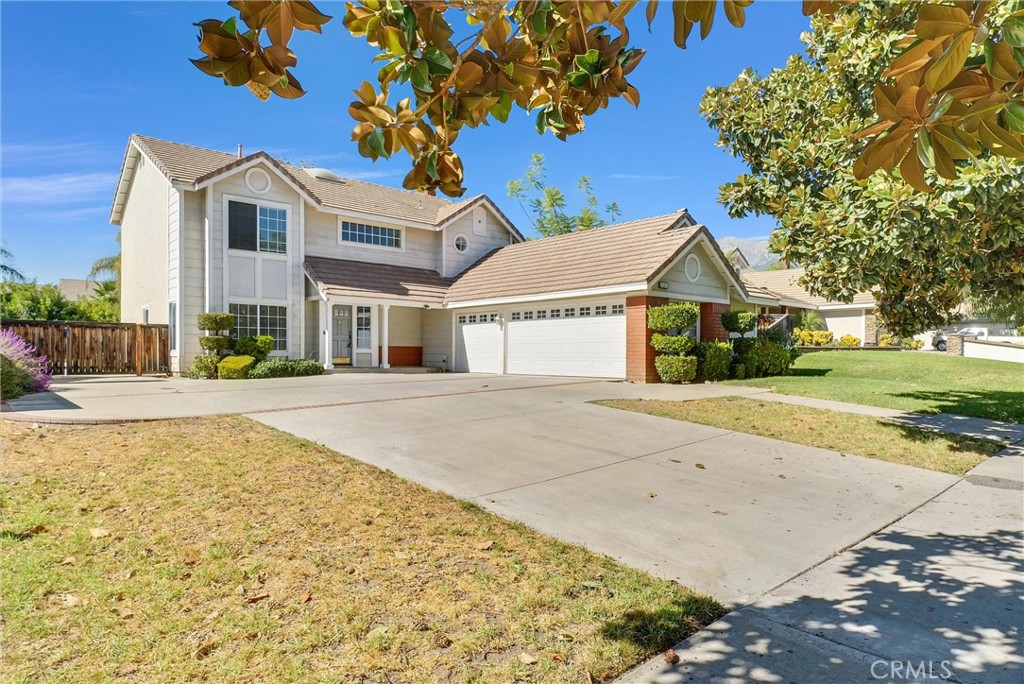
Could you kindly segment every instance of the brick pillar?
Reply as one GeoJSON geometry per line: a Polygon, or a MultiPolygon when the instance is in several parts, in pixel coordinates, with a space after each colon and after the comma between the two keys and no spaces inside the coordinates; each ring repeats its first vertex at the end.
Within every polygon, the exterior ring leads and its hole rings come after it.
{"type": "Polygon", "coordinates": [[[964,336],[956,334],[948,334],[946,341],[946,353],[950,355],[963,356],[963,344],[964,336]]]}
{"type": "Polygon", "coordinates": [[[876,316],[874,312],[866,312],[865,315],[863,346],[877,346],[879,339],[879,328],[876,316]]]}
{"type": "Polygon", "coordinates": [[[728,341],[729,335],[722,325],[721,320],[721,314],[731,309],[730,305],[704,302],[700,304],[700,327],[699,336],[701,341],[728,341]]]}
{"type": "Polygon", "coordinates": [[[629,382],[652,383],[660,381],[654,365],[655,351],[649,344],[653,331],[647,327],[647,307],[668,304],[668,299],[640,295],[626,298],[625,306],[627,331],[626,350],[626,375],[629,382]]]}

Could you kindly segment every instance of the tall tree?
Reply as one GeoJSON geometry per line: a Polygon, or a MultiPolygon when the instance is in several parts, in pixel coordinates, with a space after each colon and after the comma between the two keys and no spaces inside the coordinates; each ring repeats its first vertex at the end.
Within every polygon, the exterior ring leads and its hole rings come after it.
{"type": "MultiPolygon", "coordinates": [[[[640,93],[627,79],[645,54],[630,45],[628,20],[634,21],[642,6],[648,27],[658,14],[659,2],[597,0],[516,2],[471,0],[358,0],[345,3],[344,28],[379,51],[374,60],[382,63],[375,82],[361,84],[348,111],[357,124],[351,136],[363,156],[376,160],[405,150],[413,160],[405,187],[457,196],[464,194],[462,161],[453,148],[461,131],[494,121],[507,122],[513,105],[535,115],[538,132],[550,131],[560,139],[583,132],[586,119],[618,96],[638,107],[640,93]]],[[[865,134],[873,140],[858,161],[856,172],[862,179],[878,169],[896,169],[917,188],[925,188],[923,168],[935,168],[943,178],[954,178],[962,165],[954,160],[972,158],[982,147],[1009,158],[1024,158],[1024,104],[1021,75],[1024,64],[1024,4],[971,0],[954,4],[905,3],[911,18],[894,40],[886,61],[895,80],[874,90],[877,103],[865,134]]],[[[238,13],[225,21],[210,19],[199,22],[201,58],[192,61],[197,68],[231,86],[247,86],[259,99],[300,97],[306,93],[291,70],[299,61],[288,45],[295,30],[319,32],[331,18],[309,1],[232,0],[229,4],[238,13]]],[[[693,28],[699,26],[702,40],[708,36],[720,5],[732,26],[743,27],[751,0],[694,0],[669,3],[675,46],[684,47],[693,28]]],[[[803,14],[821,17],[843,12],[844,3],[834,0],[803,0],[803,14]]]]}
{"type": "Polygon", "coordinates": [[[21,282],[25,281],[25,276],[10,263],[13,258],[13,254],[7,248],[0,246],[0,279],[7,281],[21,282]]]}
{"type": "Polygon", "coordinates": [[[1024,163],[977,149],[973,160],[958,161],[958,178],[949,181],[930,169],[921,172],[933,192],[918,192],[891,175],[875,174],[864,180],[858,178],[860,146],[849,144],[850,136],[870,124],[874,117],[871,95],[887,67],[901,51],[901,38],[917,21],[917,5],[865,1],[838,9],[833,17],[815,17],[804,39],[808,55],[791,57],[784,68],[762,77],[748,69],[731,85],[707,90],[700,109],[719,136],[718,145],[744,161],[751,171],[721,187],[719,198],[734,218],[763,213],[775,217],[779,224],[770,241],[783,260],[806,267],[805,283],[814,293],[847,302],[858,291],[874,290],[882,318],[891,330],[905,335],[945,324],[949,313],[968,297],[992,299],[1024,297],[1024,163]]]}
{"type": "Polygon", "coordinates": [[[543,237],[548,237],[601,227],[616,219],[621,213],[617,203],[613,202],[605,206],[604,211],[608,221],[600,214],[598,197],[594,194],[589,176],[583,176],[578,180],[577,188],[584,197],[584,204],[576,214],[567,212],[568,201],[563,191],[556,186],[549,185],[545,179],[544,156],[539,153],[531,156],[531,163],[523,178],[507,181],[507,193],[510,198],[517,200],[530,219],[533,226],[543,237]]]}

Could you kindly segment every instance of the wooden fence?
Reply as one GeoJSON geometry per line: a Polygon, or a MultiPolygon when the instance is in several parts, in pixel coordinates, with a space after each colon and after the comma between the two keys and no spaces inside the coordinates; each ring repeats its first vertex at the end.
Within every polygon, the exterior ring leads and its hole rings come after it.
{"type": "Polygon", "coordinates": [[[47,356],[53,375],[120,374],[161,374],[170,372],[169,337],[168,326],[113,323],[44,321],[2,321],[2,327],[9,328],[35,346],[39,354],[47,356]]]}

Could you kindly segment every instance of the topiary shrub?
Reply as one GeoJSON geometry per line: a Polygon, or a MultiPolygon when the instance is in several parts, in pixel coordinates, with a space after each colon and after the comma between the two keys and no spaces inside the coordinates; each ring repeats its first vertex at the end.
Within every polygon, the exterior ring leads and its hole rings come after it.
{"type": "Polygon", "coordinates": [[[693,381],[696,377],[697,365],[697,358],[690,356],[661,355],[655,358],[655,366],[661,381],[668,383],[681,383],[693,381]]]}
{"type": "Polygon", "coordinates": [[[747,375],[746,370],[745,364],[741,363],[736,363],[732,368],[732,378],[739,380],[745,379],[747,375]]]}
{"type": "Polygon", "coordinates": [[[229,313],[211,312],[198,314],[197,318],[197,322],[199,330],[212,333],[229,332],[235,327],[235,316],[229,313]]]}
{"type": "Polygon", "coordinates": [[[855,336],[851,335],[845,335],[839,339],[838,344],[841,347],[859,347],[861,344],[861,339],[855,336]]]}
{"type": "Polygon", "coordinates": [[[264,361],[273,349],[274,345],[274,338],[270,336],[261,335],[259,336],[245,336],[237,339],[234,346],[234,354],[251,356],[259,362],[264,361]]]}
{"type": "Polygon", "coordinates": [[[743,358],[743,362],[748,377],[763,377],[787,374],[792,363],[792,358],[789,351],[783,346],[771,340],[759,338],[757,343],[748,352],[743,358]]]}
{"type": "Polygon", "coordinates": [[[218,378],[223,379],[245,379],[248,375],[248,373],[255,363],[255,359],[250,356],[240,355],[226,356],[217,365],[218,378]]]}
{"type": "Polygon", "coordinates": [[[217,356],[224,351],[230,346],[231,340],[230,336],[216,335],[210,335],[208,336],[201,336],[199,339],[200,347],[209,355],[217,356]]]}
{"type": "Polygon", "coordinates": [[[758,322],[758,314],[754,312],[737,310],[731,310],[721,314],[720,319],[723,326],[728,333],[735,333],[741,336],[754,330],[758,322]]]}
{"type": "Polygon", "coordinates": [[[306,359],[296,359],[292,360],[280,358],[276,358],[257,363],[250,371],[248,377],[252,379],[258,379],[320,375],[325,371],[320,363],[306,359]]]}
{"type": "Polygon", "coordinates": [[[758,342],[757,338],[733,338],[730,342],[735,356],[738,362],[742,362],[742,357],[758,342]]]}
{"type": "Polygon", "coordinates": [[[699,315],[699,307],[695,303],[682,303],[668,304],[659,306],[649,307],[647,313],[648,328],[656,331],[665,332],[672,330],[682,330],[692,327],[697,323],[699,315]]]}
{"type": "Polygon", "coordinates": [[[651,346],[657,351],[664,354],[671,354],[684,355],[692,350],[696,344],[695,340],[692,336],[684,335],[667,335],[660,333],[654,333],[651,339],[651,346]]]}
{"type": "Polygon", "coordinates": [[[733,354],[733,349],[731,345],[725,342],[714,341],[701,343],[699,351],[697,355],[700,361],[699,366],[699,376],[705,380],[713,381],[724,380],[728,378],[733,354]]]}
{"type": "Polygon", "coordinates": [[[218,357],[211,354],[203,354],[194,358],[192,362],[185,372],[186,377],[193,379],[216,379],[218,374],[217,363],[218,365],[218,357]]]}

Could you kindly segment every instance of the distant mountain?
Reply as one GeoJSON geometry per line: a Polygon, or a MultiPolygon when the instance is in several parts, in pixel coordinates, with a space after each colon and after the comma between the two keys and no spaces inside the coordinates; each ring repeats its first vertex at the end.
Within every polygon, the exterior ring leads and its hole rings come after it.
{"type": "Polygon", "coordinates": [[[765,270],[771,265],[779,261],[778,257],[768,251],[768,240],[754,240],[737,237],[724,237],[717,240],[722,249],[726,254],[734,248],[739,248],[750,264],[751,268],[755,270],[765,270]]]}

